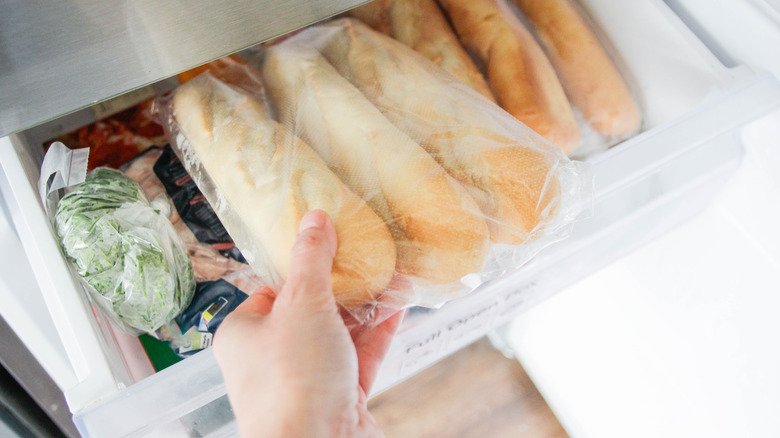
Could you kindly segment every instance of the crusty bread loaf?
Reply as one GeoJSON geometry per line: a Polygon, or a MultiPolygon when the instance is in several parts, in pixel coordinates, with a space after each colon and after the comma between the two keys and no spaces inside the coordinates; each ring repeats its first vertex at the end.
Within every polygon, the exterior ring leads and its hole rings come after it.
{"type": "MultiPolygon", "coordinates": [[[[252,239],[266,254],[276,269],[284,279],[289,271],[289,258],[301,217],[311,209],[322,209],[332,217],[338,237],[338,247],[332,270],[332,286],[338,302],[345,307],[356,307],[374,300],[389,283],[395,268],[395,247],[387,228],[376,214],[341,182],[309,147],[281,125],[270,119],[262,103],[245,91],[204,74],[177,89],[174,96],[172,112],[180,131],[187,139],[192,152],[196,154],[201,167],[209,176],[252,234],[252,239]]],[[[219,214],[222,210],[218,204],[215,208],[219,214]]]]}
{"type": "Polygon", "coordinates": [[[623,137],[638,131],[641,121],[640,112],[624,80],[591,29],[569,0],[514,0],[532,25],[560,79],[563,86],[572,101],[581,111],[585,119],[595,129],[608,137],[623,137]]]}
{"type": "Polygon", "coordinates": [[[462,43],[484,63],[491,89],[501,107],[547,139],[560,147],[568,154],[572,153],[580,143],[580,132],[570,104],[552,66],[541,48],[528,31],[502,0],[438,0],[447,13],[462,43]]]}
{"type": "Polygon", "coordinates": [[[395,0],[374,0],[358,7],[347,11],[346,15],[358,19],[375,30],[384,34],[392,36],[392,31],[390,23],[389,8],[395,0]]]}
{"type": "Polygon", "coordinates": [[[488,230],[477,205],[467,192],[444,171],[426,151],[393,125],[353,86],[346,80],[313,48],[289,42],[268,49],[262,72],[270,95],[279,112],[279,120],[300,134],[348,186],[365,200],[387,224],[397,246],[397,269],[399,273],[425,279],[437,284],[453,282],[470,273],[479,271],[485,261],[489,247],[488,230]]]}
{"type": "Polygon", "coordinates": [[[357,21],[344,18],[300,34],[297,39],[309,38],[322,44],[322,53],[338,71],[358,88],[397,126],[421,145],[455,178],[463,183],[478,202],[488,222],[491,238],[494,242],[519,244],[532,239],[555,217],[560,198],[560,187],[555,167],[565,158],[561,151],[490,103],[465,90],[456,89],[426,68],[427,61],[397,41],[373,31],[357,21]]]}
{"type": "Polygon", "coordinates": [[[361,20],[377,31],[387,34],[407,45],[486,97],[496,102],[483,76],[464,49],[435,0],[376,0],[367,4],[349,11],[350,15],[361,20]]]}

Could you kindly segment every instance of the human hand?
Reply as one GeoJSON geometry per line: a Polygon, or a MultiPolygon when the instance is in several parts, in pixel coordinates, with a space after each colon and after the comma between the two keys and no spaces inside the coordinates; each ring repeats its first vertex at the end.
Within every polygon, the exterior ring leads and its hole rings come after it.
{"type": "Polygon", "coordinates": [[[380,363],[402,317],[401,311],[353,340],[339,313],[331,287],[330,273],[337,246],[336,232],[330,219],[324,212],[316,210],[303,216],[292,252],[288,279],[276,298],[270,293],[258,293],[249,297],[221,323],[214,340],[214,354],[223,373],[229,398],[242,436],[314,436],[318,437],[381,436],[381,432],[366,408],[367,397],[380,363]]]}

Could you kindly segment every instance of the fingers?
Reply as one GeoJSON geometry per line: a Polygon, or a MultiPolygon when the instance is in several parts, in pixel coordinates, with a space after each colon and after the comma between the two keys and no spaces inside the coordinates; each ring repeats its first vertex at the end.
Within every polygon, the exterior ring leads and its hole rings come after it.
{"type": "Polygon", "coordinates": [[[375,327],[361,334],[354,339],[355,346],[358,358],[359,376],[359,386],[368,394],[369,394],[377,374],[378,370],[397,329],[404,317],[406,312],[403,310],[396,313],[375,327]]]}
{"type": "Polygon", "coordinates": [[[301,221],[297,237],[291,253],[290,268],[287,280],[277,300],[277,304],[284,306],[288,305],[303,306],[332,306],[335,310],[335,300],[331,286],[331,270],[337,247],[337,239],[334,226],[328,215],[320,210],[314,210],[304,215],[301,221]]]}
{"type": "Polygon", "coordinates": [[[358,388],[358,404],[357,408],[358,412],[358,432],[356,435],[368,437],[386,437],[367,408],[368,396],[362,388],[358,388]]]}
{"type": "Polygon", "coordinates": [[[244,301],[225,317],[216,332],[213,342],[214,355],[221,368],[230,363],[233,352],[244,347],[237,347],[245,337],[241,334],[249,330],[254,330],[258,328],[257,324],[262,322],[271,311],[275,298],[275,292],[269,287],[265,286],[259,291],[247,297],[244,301]]]}
{"type": "Polygon", "coordinates": [[[247,297],[244,301],[225,317],[225,319],[220,325],[214,340],[215,346],[223,343],[224,333],[231,331],[231,326],[237,325],[241,325],[241,321],[252,320],[256,321],[263,318],[271,312],[275,298],[275,293],[270,287],[264,286],[261,290],[247,297]]]}

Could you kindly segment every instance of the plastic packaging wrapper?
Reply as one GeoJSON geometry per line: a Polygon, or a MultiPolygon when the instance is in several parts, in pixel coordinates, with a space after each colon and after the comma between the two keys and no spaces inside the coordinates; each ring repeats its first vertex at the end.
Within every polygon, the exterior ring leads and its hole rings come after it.
{"type": "Polygon", "coordinates": [[[642,128],[641,96],[631,74],[625,66],[619,53],[613,46],[606,34],[589,14],[576,0],[512,0],[517,12],[541,45],[554,68],[571,103],[582,134],[582,142],[571,156],[582,157],[603,150],[638,133],[642,128]]]}
{"type": "Polygon", "coordinates": [[[201,192],[182,168],[181,164],[167,145],[164,149],[153,147],[148,149],[122,166],[123,172],[141,186],[148,199],[153,199],[157,202],[164,202],[168,205],[169,219],[190,257],[196,281],[206,282],[224,279],[245,292],[250,294],[261,289],[264,285],[248,264],[242,262],[243,258],[201,192]]]}
{"type": "Polygon", "coordinates": [[[64,253],[82,279],[94,303],[119,326],[128,329],[151,333],[178,315],[190,302],[196,285],[189,257],[164,212],[165,204],[149,203],[140,186],[117,170],[98,168],[88,174],[83,182],[76,185],[58,202],[54,222],[64,253]]]}
{"type": "Polygon", "coordinates": [[[217,216],[172,150],[166,145],[154,165],[154,174],[159,178],[177,211],[199,242],[208,244],[224,256],[232,258],[240,262],[246,262],[236,247],[232,239],[222,225],[217,216]]]}
{"type": "Polygon", "coordinates": [[[339,240],[331,280],[337,301],[358,323],[377,322],[398,309],[412,305],[437,306],[522,265],[544,246],[566,235],[574,218],[589,201],[588,180],[580,164],[571,161],[558,149],[486,99],[403,45],[352,20],[340,20],[310,28],[267,49],[261,49],[249,65],[225,59],[158,102],[161,119],[184,166],[212,206],[243,255],[265,282],[278,290],[288,273],[289,256],[301,217],[309,210],[322,209],[332,217],[339,240]]]}
{"type": "MultiPolygon", "coordinates": [[[[196,242],[206,245],[223,256],[244,264],[246,262],[210,205],[187,173],[169,145],[162,148],[154,147],[148,149],[124,165],[121,170],[142,187],[148,199],[163,198],[171,205],[170,220],[185,244],[196,242]]],[[[215,280],[214,276],[201,269],[202,279],[215,280]]]]}
{"type": "Polygon", "coordinates": [[[376,30],[389,35],[412,48],[482,94],[495,97],[502,107],[573,156],[584,157],[607,148],[637,133],[642,128],[636,87],[632,87],[630,74],[623,67],[619,55],[586,11],[570,0],[439,0],[439,4],[434,0],[376,0],[348,12],[376,30]],[[466,58],[464,46],[481,66],[479,70],[466,58]],[[482,75],[490,79],[491,91],[487,90],[482,75]],[[443,15],[443,10],[449,17],[449,22],[443,15]]]}
{"type": "Polygon", "coordinates": [[[358,19],[375,30],[388,35],[410,47],[495,103],[495,99],[482,73],[463,47],[436,0],[375,0],[351,10],[345,14],[358,19]]]}

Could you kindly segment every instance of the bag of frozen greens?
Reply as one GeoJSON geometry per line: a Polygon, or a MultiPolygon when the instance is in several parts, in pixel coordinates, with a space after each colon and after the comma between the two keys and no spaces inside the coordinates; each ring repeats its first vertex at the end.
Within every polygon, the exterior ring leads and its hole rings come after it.
{"type": "Polygon", "coordinates": [[[85,181],[75,186],[58,203],[55,218],[55,227],[65,254],[86,284],[94,302],[117,324],[150,333],[172,320],[190,303],[195,287],[193,271],[189,257],[163,209],[169,208],[163,203],[149,202],[138,185],[119,171],[106,168],[97,168],[87,175],[85,181]]]}

